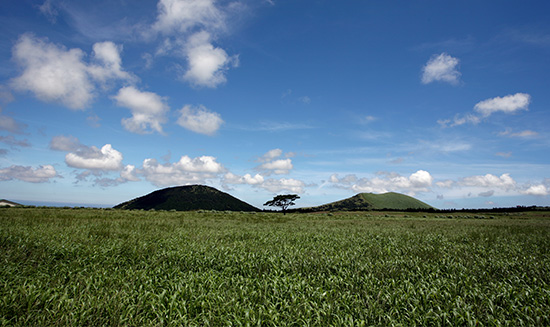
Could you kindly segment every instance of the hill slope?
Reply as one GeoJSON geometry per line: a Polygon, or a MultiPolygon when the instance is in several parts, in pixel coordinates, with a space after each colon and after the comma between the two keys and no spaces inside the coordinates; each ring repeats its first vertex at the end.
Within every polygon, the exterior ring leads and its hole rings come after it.
{"type": "Polygon", "coordinates": [[[119,209],[169,210],[186,211],[197,210],[201,209],[208,210],[252,211],[259,211],[259,209],[228,194],[220,191],[212,187],[200,185],[192,185],[188,186],[182,186],[167,188],[155,191],[147,195],[116,205],[114,208],[119,209]]]}
{"type": "Polygon", "coordinates": [[[421,201],[409,196],[398,193],[390,192],[382,194],[361,193],[349,198],[339,201],[315,207],[309,209],[317,211],[342,211],[379,210],[386,209],[395,210],[418,209],[433,209],[433,207],[421,201]]]}

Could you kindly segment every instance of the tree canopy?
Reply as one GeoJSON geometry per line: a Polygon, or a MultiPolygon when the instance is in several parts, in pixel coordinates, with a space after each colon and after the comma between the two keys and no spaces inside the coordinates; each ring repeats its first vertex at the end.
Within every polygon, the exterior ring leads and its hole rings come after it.
{"type": "Polygon", "coordinates": [[[294,205],[296,205],[294,201],[300,198],[297,194],[289,194],[285,195],[278,195],[276,196],[271,200],[264,203],[264,206],[272,206],[281,207],[284,215],[285,213],[286,215],[286,210],[289,206],[294,205]]]}

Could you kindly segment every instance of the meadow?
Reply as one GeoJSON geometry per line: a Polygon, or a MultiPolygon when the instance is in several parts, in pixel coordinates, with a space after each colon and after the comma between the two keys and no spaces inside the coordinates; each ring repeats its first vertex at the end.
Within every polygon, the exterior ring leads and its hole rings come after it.
{"type": "Polygon", "coordinates": [[[460,213],[451,218],[435,213],[361,212],[302,214],[216,212],[207,211],[187,212],[52,208],[0,208],[0,325],[5,326],[410,326],[419,325],[442,326],[549,326],[550,320],[550,211],[476,216],[460,213]]]}

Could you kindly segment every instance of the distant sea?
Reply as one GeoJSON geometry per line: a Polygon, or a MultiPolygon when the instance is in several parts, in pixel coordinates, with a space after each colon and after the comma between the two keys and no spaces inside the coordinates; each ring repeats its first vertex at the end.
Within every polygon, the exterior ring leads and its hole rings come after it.
{"type": "Polygon", "coordinates": [[[115,205],[111,204],[100,204],[80,203],[58,202],[54,202],[36,201],[9,199],[12,201],[23,205],[36,206],[41,207],[39,206],[54,207],[80,207],[101,208],[111,208],[115,205]]]}

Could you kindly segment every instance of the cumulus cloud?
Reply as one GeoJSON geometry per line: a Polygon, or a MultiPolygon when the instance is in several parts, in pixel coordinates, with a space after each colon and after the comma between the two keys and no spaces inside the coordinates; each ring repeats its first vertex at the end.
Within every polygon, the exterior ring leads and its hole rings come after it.
{"type": "Polygon", "coordinates": [[[16,61],[23,69],[23,73],[12,81],[12,85],[17,89],[23,91],[31,91],[38,99],[48,102],[59,102],[72,109],[83,109],[92,101],[94,87],[87,73],[87,65],[83,62],[84,52],[79,49],[66,49],[38,38],[31,34],[24,34],[19,39],[13,49],[13,56],[16,61]]]}
{"type": "Polygon", "coordinates": [[[121,63],[119,53],[121,49],[111,42],[95,43],[94,48],[94,56],[99,64],[89,64],[83,61],[86,55],[81,49],[76,48],[67,50],[65,47],[51,43],[46,39],[37,38],[32,34],[23,34],[18,40],[12,51],[14,59],[22,69],[22,74],[11,81],[12,86],[18,91],[31,91],[40,101],[60,103],[74,110],[81,110],[88,106],[93,98],[97,83],[104,85],[108,80],[119,79],[131,80],[133,76],[121,70],[121,63]]]}
{"type": "Polygon", "coordinates": [[[201,105],[197,108],[193,107],[189,105],[185,105],[180,111],[180,116],[178,120],[177,119],[177,124],[189,130],[199,133],[209,135],[214,135],[224,122],[219,114],[214,112],[210,112],[208,109],[201,105]]]}
{"type": "Polygon", "coordinates": [[[496,112],[502,112],[510,114],[522,110],[528,110],[528,106],[530,102],[530,95],[523,93],[517,93],[513,95],[509,95],[502,97],[497,97],[485,100],[478,103],[474,106],[474,111],[480,114],[484,117],[487,117],[496,112]]]}
{"type": "Polygon", "coordinates": [[[520,193],[522,193],[527,195],[544,196],[548,195],[550,194],[550,190],[544,185],[543,184],[540,184],[536,185],[531,185],[530,187],[520,193]]]}
{"type": "Polygon", "coordinates": [[[120,174],[122,179],[126,181],[140,181],[140,178],[135,174],[137,174],[136,167],[133,165],[126,165],[120,174]]]}
{"type": "Polygon", "coordinates": [[[93,44],[93,56],[99,65],[94,64],[89,66],[88,70],[90,74],[94,79],[103,83],[113,79],[119,79],[131,81],[137,79],[131,74],[122,70],[122,61],[120,55],[123,47],[121,45],[117,45],[112,42],[104,42],[93,44]]]}
{"type": "Polygon", "coordinates": [[[238,66],[238,57],[234,56],[230,57],[223,49],[213,46],[211,42],[211,36],[207,31],[202,31],[195,34],[190,37],[185,48],[186,56],[188,63],[188,68],[182,78],[195,86],[204,87],[209,87],[213,88],[226,82],[225,72],[230,68],[238,66]]]}
{"type": "Polygon", "coordinates": [[[123,119],[122,124],[128,131],[140,134],[151,133],[152,130],[163,134],[162,124],[166,123],[166,113],[170,110],[164,98],[152,92],[140,91],[131,85],[120,89],[117,95],[113,96],[118,106],[128,108],[132,113],[132,117],[123,119]]]}
{"type": "Polygon", "coordinates": [[[100,149],[94,146],[75,152],[68,153],[65,157],[65,161],[68,166],[76,168],[103,171],[117,171],[121,169],[123,157],[121,153],[113,148],[112,148],[111,144],[106,144],[100,149]]]}
{"type": "Polygon", "coordinates": [[[299,194],[303,193],[306,185],[303,181],[298,180],[290,178],[289,179],[283,178],[281,179],[268,179],[260,185],[260,187],[269,191],[273,193],[278,193],[284,191],[295,193],[299,193],[299,194]]]}
{"type": "Polygon", "coordinates": [[[263,155],[256,160],[263,163],[254,169],[261,171],[263,175],[280,174],[288,174],[293,168],[292,159],[291,161],[290,157],[294,156],[294,153],[289,153],[285,154],[286,159],[277,159],[283,155],[283,151],[278,148],[267,151],[264,155],[263,155]]]}
{"type": "Polygon", "coordinates": [[[484,119],[486,119],[493,114],[499,112],[510,114],[512,114],[522,110],[528,110],[528,106],[531,98],[529,94],[523,93],[515,93],[517,94],[492,98],[478,102],[474,107],[474,112],[463,115],[457,115],[452,119],[446,119],[436,121],[443,127],[450,127],[459,126],[467,123],[476,124],[480,123],[484,119]]]}
{"type": "Polygon", "coordinates": [[[509,173],[504,173],[500,177],[492,174],[480,175],[466,177],[459,180],[458,184],[462,186],[478,187],[489,188],[497,188],[506,190],[510,190],[516,188],[516,181],[511,177],[509,173]]]}
{"type": "Polygon", "coordinates": [[[288,174],[291,169],[292,171],[293,167],[292,162],[290,158],[286,158],[288,159],[280,159],[264,163],[258,167],[259,170],[268,172],[270,175],[270,173],[279,174],[288,174]]]}
{"type": "Polygon", "coordinates": [[[12,165],[11,167],[5,168],[0,169],[0,181],[17,180],[34,183],[42,183],[49,182],[53,178],[59,177],[55,169],[52,165],[42,165],[36,168],[33,168],[29,166],[24,166],[12,165]]]}
{"type": "Polygon", "coordinates": [[[423,170],[419,170],[407,177],[393,172],[378,172],[374,178],[357,178],[354,174],[348,175],[341,179],[335,174],[330,177],[329,182],[333,183],[335,186],[351,190],[355,192],[385,193],[392,191],[403,192],[411,194],[418,192],[428,192],[433,182],[433,178],[429,172],[423,170]]]}
{"type": "Polygon", "coordinates": [[[280,149],[278,148],[267,151],[263,156],[258,159],[258,161],[263,162],[271,161],[272,160],[279,157],[283,154],[283,151],[280,149]]]}
{"type": "Polygon", "coordinates": [[[205,183],[205,180],[213,178],[225,171],[225,169],[221,164],[217,162],[215,157],[208,156],[204,156],[193,158],[186,156],[182,156],[178,162],[172,163],[161,164],[155,159],[144,159],[143,166],[139,173],[147,180],[157,186],[185,185],[190,184],[205,183]]]}
{"type": "Polygon", "coordinates": [[[432,56],[425,66],[423,67],[422,82],[423,84],[427,84],[436,81],[445,82],[456,85],[459,81],[461,74],[457,69],[459,63],[458,59],[451,56],[446,53],[441,53],[441,54],[432,56]]]}
{"type": "Polygon", "coordinates": [[[52,138],[48,148],[53,150],[67,152],[65,159],[66,164],[70,167],[81,169],[85,169],[85,171],[79,172],[76,176],[77,182],[88,181],[90,177],[95,177],[92,184],[104,187],[111,186],[115,186],[130,181],[137,181],[141,180],[137,176],[137,169],[132,165],[123,166],[122,162],[123,156],[120,152],[114,149],[111,144],[106,144],[100,149],[94,146],[87,146],[83,144],[74,136],[68,136],[60,135],[52,138]],[[103,177],[113,172],[120,172],[120,176],[116,178],[103,177]]]}
{"type": "Polygon", "coordinates": [[[264,181],[264,177],[259,174],[257,174],[253,176],[249,174],[245,174],[244,176],[239,176],[232,173],[231,172],[227,172],[224,176],[223,180],[224,184],[238,184],[257,185],[261,185],[264,181]]]}
{"type": "Polygon", "coordinates": [[[229,68],[238,66],[238,56],[231,56],[221,48],[214,46],[214,38],[226,32],[228,19],[236,6],[233,2],[224,7],[213,0],[160,0],[157,6],[158,11],[157,20],[152,26],[153,33],[158,33],[164,37],[157,53],[163,55],[170,54],[183,55],[187,62],[187,69],[181,78],[196,87],[207,87],[214,88],[226,82],[226,73],[229,68]]]}
{"type": "Polygon", "coordinates": [[[418,170],[418,171],[412,174],[408,178],[413,188],[425,188],[431,186],[433,181],[433,178],[429,172],[422,170],[418,170]]]}
{"type": "Polygon", "coordinates": [[[112,148],[111,144],[106,144],[100,149],[94,146],[89,147],[81,143],[76,137],[60,135],[52,138],[49,145],[50,149],[60,151],[69,152],[65,158],[66,163],[71,167],[92,170],[96,172],[101,171],[112,171],[121,170],[123,157],[120,152],[112,148]]]}

